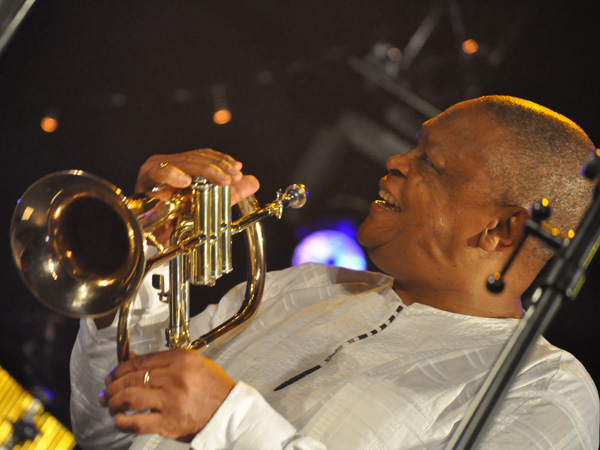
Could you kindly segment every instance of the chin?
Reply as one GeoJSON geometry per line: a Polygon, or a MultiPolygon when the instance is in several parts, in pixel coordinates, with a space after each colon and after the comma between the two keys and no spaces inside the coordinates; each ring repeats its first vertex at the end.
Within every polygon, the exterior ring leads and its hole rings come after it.
{"type": "Polygon", "coordinates": [[[357,242],[368,250],[376,248],[385,243],[387,239],[387,234],[378,223],[369,217],[367,217],[358,228],[357,233],[357,242]]]}
{"type": "Polygon", "coordinates": [[[369,241],[368,236],[369,234],[368,229],[368,225],[365,224],[368,220],[368,219],[367,217],[360,225],[357,231],[357,242],[364,247],[369,248],[369,241]]]}

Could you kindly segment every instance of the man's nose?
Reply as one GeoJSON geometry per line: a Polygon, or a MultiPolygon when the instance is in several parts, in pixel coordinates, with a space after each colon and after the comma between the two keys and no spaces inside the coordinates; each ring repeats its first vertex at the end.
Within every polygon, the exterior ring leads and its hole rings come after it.
{"type": "Polygon", "coordinates": [[[387,162],[386,167],[389,173],[399,175],[408,176],[410,165],[410,152],[394,155],[388,158],[387,162]]]}

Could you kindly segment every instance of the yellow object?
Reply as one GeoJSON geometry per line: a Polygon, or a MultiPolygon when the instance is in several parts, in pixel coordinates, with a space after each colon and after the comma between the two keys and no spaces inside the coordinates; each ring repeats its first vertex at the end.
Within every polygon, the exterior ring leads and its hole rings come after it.
{"type": "Polygon", "coordinates": [[[0,366],[0,447],[8,445],[14,450],[72,450],[76,444],[73,434],[52,415],[44,411],[40,401],[36,399],[31,395],[12,378],[7,371],[0,366]],[[10,442],[13,435],[13,424],[25,420],[34,424],[37,432],[33,440],[27,440],[23,442],[10,442]]]}

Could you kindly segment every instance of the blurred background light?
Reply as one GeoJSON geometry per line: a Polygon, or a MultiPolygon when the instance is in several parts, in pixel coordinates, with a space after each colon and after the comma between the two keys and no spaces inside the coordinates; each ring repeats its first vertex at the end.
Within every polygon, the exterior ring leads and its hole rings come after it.
{"type": "Polygon", "coordinates": [[[53,133],[58,127],[58,121],[56,112],[52,111],[48,111],[45,116],[41,119],[40,126],[44,132],[49,133],[53,133]]]}
{"type": "Polygon", "coordinates": [[[227,109],[219,109],[214,113],[213,118],[213,122],[218,125],[223,125],[231,121],[232,116],[230,111],[227,109]]]}
{"type": "Polygon", "coordinates": [[[479,45],[476,40],[472,39],[467,39],[469,40],[465,40],[462,44],[462,49],[464,53],[469,54],[475,54],[479,49],[479,45]]]}
{"type": "Polygon", "coordinates": [[[343,218],[324,218],[316,221],[308,227],[303,227],[298,230],[300,241],[293,252],[292,265],[297,265],[312,262],[358,270],[365,270],[367,266],[367,260],[364,252],[358,243],[356,238],[357,226],[351,219],[343,218]]]}
{"type": "Polygon", "coordinates": [[[213,122],[218,125],[222,125],[226,124],[231,121],[232,115],[228,103],[226,96],[226,88],[224,84],[219,83],[215,84],[211,87],[211,92],[213,99],[214,103],[214,107],[213,122]]]}

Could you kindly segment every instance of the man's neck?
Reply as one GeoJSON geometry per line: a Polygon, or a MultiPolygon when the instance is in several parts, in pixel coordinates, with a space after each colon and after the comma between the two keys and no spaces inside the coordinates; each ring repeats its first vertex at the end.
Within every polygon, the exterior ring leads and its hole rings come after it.
{"type": "Polygon", "coordinates": [[[414,303],[421,303],[442,310],[454,313],[479,317],[502,318],[521,318],[523,314],[523,309],[519,298],[508,293],[496,294],[492,294],[482,290],[481,292],[471,293],[467,290],[455,290],[447,289],[441,290],[433,289],[406,289],[395,281],[393,287],[394,291],[399,295],[403,302],[407,305],[414,303]]]}

